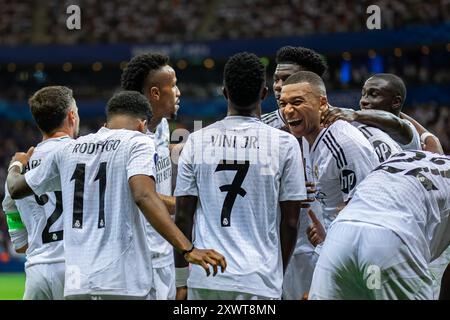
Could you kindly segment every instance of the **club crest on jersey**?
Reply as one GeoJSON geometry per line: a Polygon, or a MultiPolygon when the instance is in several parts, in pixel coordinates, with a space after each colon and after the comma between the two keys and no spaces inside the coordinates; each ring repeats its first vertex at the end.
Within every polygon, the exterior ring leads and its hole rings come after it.
{"type": "Polygon", "coordinates": [[[319,177],[319,169],[317,164],[315,164],[314,167],[314,176],[317,180],[319,177]]]}
{"type": "Polygon", "coordinates": [[[351,170],[342,170],[340,177],[341,191],[348,194],[349,192],[355,188],[356,184],[357,181],[355,172],[351,170]]]}
{"type": "Polygon", "coordinates": [[[229,222],[227,218],[224,218],[222,221],[222,226],[229,226],[229,222]]]}

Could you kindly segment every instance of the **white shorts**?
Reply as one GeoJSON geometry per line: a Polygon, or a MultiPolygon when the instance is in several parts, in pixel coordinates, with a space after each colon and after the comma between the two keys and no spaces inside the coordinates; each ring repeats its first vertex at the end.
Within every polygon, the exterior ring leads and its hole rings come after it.
{"type": "Polygon", "coordinates": [[[25,300],[63,300],[64,296],[65,262],[60,263],[40,264],[33,265],[25,269],[26,275],[25,290],[23,298],[25,300]]]}
{"type": "Polygon", "coordinates": [[[388,229],[369,224],[349,222],[340,222],[333,225],[328,233],[314,272],[309,299],[346,300],[398,300],[433,299],[432,285],[433,280],[427,264],[415,258],[409,249],[394,232],[388,229]]]}
{"type": "Polygon", "coordinates": [[[165,267],[157,268],[153,267],[153,288],[156,292],[156,300],[175,300],[176,295],[175,274],[175,268],[173,263],[170,265],[165,267]]]}
{"type": "Polygon", "coordinates": [[[305,294],[309,292],[314,271],[318,257],[317,252],[306,252],[304,253],[300,253],[292,256],[287,267],[283,280],[283,300],[301,300],[305,294]]]}
{"type": "Polygon", "coordinates": [[[213,290],[207,289],[192,288],[188,288],[188,292],[187,297],[188,300],[279,300],[277,299],[260,296],[248,293],[228,291],[213,290]]]}

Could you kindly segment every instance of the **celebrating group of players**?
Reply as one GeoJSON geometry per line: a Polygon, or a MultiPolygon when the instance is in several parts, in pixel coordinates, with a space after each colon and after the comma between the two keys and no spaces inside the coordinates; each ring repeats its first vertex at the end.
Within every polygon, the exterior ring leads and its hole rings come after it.
{"type": "MultiPolygon", "coordinates": [[[[63,86],[44,87],[29,99],[30,110],[42,134],[42,142],[25,153],[16,153],[9,166],[3,205],[14,247],[19,252],[27,252],[25,299],[225,299],[229,300],[286,299],[437,299],[442,276],[450,258],[445,254],[450,242],[450,158],[444,154],[437,138],[401,111],[406,95],[405,84],[393,74],[377,74],[365,81],[358,111],[330,106],[322,77],[328,67],[319,54],[310,49],[286,46],[277,51],[273,88],[278,105],[277,111],[261,116],[261,103],[268,93],[265,68],[256,55],[243,52],[230,57],[224,68],[223,94],[228,104],[228,113],[225,118],[191,134],[183,144],[171,145],[167,119],[173,119],[179,107],[180,96],[175,72],[164,54],[145,54],[132,58],[121,77],[122,91],[114,95],[107,104],[105,125],[98,132],[77,138],[80,118],[72,91],[63,86]]],[[[449,295],[444,284],[440,297],[449,295]]],[[[442,284],[450,277],[445,273],[442,284]]]]}

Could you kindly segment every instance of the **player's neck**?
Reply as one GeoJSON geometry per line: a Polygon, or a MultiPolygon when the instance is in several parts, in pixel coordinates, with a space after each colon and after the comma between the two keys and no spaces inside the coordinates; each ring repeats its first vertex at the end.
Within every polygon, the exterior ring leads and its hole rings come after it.
{"type": "Polygon", "coordinates": [[[48,140],[49,139],[53,139],[65,136],[69,136],[71,135],[67,132],[62,130],[59,130],[54,132],[47,134],[49,133],[43,133],[43,137],[42,141],[48,140]]]}
{"type": "Polygon", "coordinates": [[[235,116],[252,117],[260,119],[261,115],[261,109],[260,107],[254,108],[249,108],[249,110],[239,110],[239,111],[235,108],[234,107],[229,105],[228,108],[227,116],[235,116]]]}
{"type": "Polygon", "coordinates": [[[311,133],[307,134],[304,136],[305,138],[308,142],[309,146],[311,146],[312,147],[320,133],[323,128],[322,127],[318,127],[318,128],[312,131],[311,133]]]}
{"type": "Polygon", "coordinates": [[[157,126],[161,123],[162,119],[162,117],[157,116],[153,116],[150,121],[148,128],[151,132],[155,132],[157,126]]]}

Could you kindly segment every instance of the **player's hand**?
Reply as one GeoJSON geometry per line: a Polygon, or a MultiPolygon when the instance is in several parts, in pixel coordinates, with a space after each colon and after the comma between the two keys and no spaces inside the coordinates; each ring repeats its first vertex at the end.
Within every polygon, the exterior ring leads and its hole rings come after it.
{"type": "Polygon", "coordinates": [[[176,290],[176,300],[187,300],[187,287],[177,287],[176,290]]]}
{"type": "Polygon", "coordinates": [[[225,271],[227,264],[224,256],[214,250],[210,249],[199,249],[195,248],[192,252],[185,254],[185,258],[187,262],[194,264],[201,265],[205,270],[208,277],[210,273],[210,266],[212,266],[214,272],[212,276],[216,276],[218,272],[218,268],[220,265],[222,274],[225,271]]]}
{"type": "Polygon", "coordinates": [[[20,152],[15,153],[15,154],[11,161],[11,164],[16,161],[17,161],[21,162],[24,167],[27,165],[34,151],[34,147],[30,147],[26,153],[20,152]]]}
{"type": "Polygon", "coordinates": [[[325,230],[323,226],[312,210],[308,210],[308,214],[312,222],[308,227],[306,231],[308,239],[313,246],[315,247],[321,243],[325,241],[326,234],[325,230]]]}
{"type": "Polygon", "coordinates": [[[309,208],[311,203],[315,201],[315,193],[317,192],[316,185],[314,182],[306,182],[306,187],[308,196],[306,200],[301,201],[301,208],[309,208]]]}
{"type": "Polygon", "coordinates": [[[325,127],[327,127],[334,123],[335,121],[339,120],[343,120],[349,122],[355,121],[356,117],[356,111],[352,109],[342,108],[340,108],[329,106],[328,110],[323,113],[321,119],[321,124],[325,127]]]}

